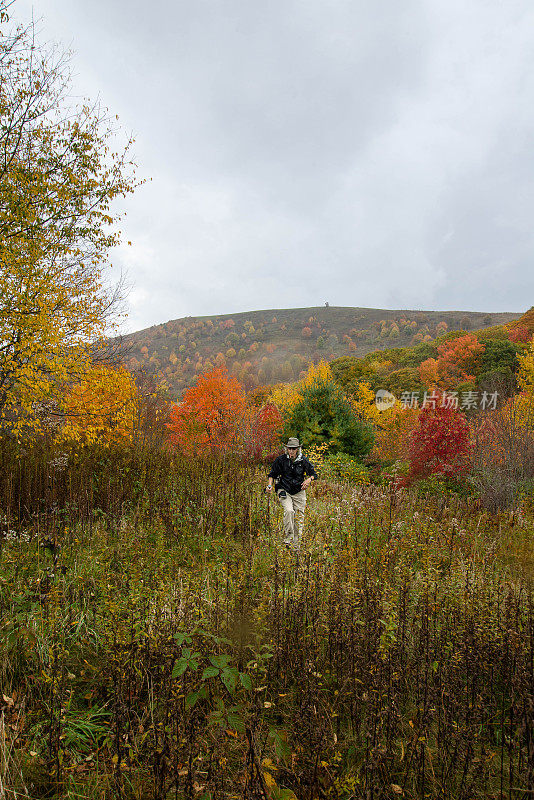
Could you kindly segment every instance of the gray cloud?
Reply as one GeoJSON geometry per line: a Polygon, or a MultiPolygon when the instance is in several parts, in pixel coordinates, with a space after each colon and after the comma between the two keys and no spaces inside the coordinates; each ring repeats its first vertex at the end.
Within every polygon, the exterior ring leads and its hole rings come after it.
{"type": "MultiPolygon", "coordinates": [[[[534,166],[531,149],[534,120],[534,11],[528,0],[410,0],[373,3],[351,0],[275,0],[265,5],[236,0],[197,0],[193,3],[154,2],[38,0],[44,35],[73,45],[77,91],[101,98],[136,135],[136,152],[143,173],[153,178],[129,200],[125,236],[134,243],[117,251],[115,262],[127,268],[132,285],[130,330],[183,315],[212,314],[260,308],[330,304],[385,307],[523,310],[534,302],[533,254],[534,166]]],[[[31,0],[17,0],[17,14],[28,17],[31,0]]]]}

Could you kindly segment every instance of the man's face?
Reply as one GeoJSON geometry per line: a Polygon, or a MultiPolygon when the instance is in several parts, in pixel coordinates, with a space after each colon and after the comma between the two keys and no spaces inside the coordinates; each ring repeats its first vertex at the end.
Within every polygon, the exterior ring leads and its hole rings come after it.
{"type": "Polygon", "coordinates": [[[288,454],[291,460],[294,460],[297,454],[298,448],[294,447],[289,447],[287,448],[288,454]]]}

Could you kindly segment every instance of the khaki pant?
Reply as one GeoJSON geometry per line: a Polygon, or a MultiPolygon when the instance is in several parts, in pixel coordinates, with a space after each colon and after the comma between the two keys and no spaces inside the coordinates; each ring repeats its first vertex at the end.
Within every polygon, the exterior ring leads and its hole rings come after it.
{"type": "Polygon", "coordinates": [[[285,498],[278,497],[279,501],[283,508],[283,521],[284,543],[288,545],[297,551],[299,550],[302,537],[304,522],[304,514],[306,503],[306,490],[302,490],[294,495],[287,494],[285,498]]]}

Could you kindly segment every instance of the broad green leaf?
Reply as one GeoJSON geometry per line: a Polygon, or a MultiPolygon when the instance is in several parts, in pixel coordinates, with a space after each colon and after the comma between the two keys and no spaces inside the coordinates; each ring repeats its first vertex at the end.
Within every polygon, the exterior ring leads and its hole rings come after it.
{"type": "Polygon", "coordinates": [[[239,675],[241,684],[245,689],[250,690],[252,689],[252,684],[251,679],[249,675],[245,673],[240,673],[239,675]]]}
{"type": "Polygon", "coordinates": [[[219,637],[207,631],[203,631],[199,630],[198,632],[201,633],[207,637],[211,638],[212,640],[218,644],[232,644],[230,640],[224,637],[219,637]]]}
{"type": "Polygon", "coordinates": [[[228,713],[227,717],[228,723],[228,727],[229,727],[243,734],[245,728],[244,722],[241,716],[235,713],[228,713]]]}
{"type": "Polygon", "coordinates": [[[234,692],[236,687],[239,673],[236,668],[227,668],[222,671],[221,675],[221,679],[226,687],[230,693],[234,692]]]}
{"type": "Polygon", "coordinates": [[[218,676],[220,671],[219,668],[211,666],[204,669],[202,676],[202,680],[205,680],[214,677],[218,676]]]}
{"type": "Polygon", "coordinates": [[[172,671],[172,678],[177,678],[184,674],[187,668],[188,664],[185,658],[180,658],[176,663],[172,671]]]}
{"type": "Polygon", "coordinates": [[[225,654],[217,656],[210,656],[209,659],[212,664],[219,669],[223,669],[228,666],[228,664],[231,660],[231,656],[225,654]]]}
{"type": "Polygon", "coordinates": [[[192,642],[191,641],[191,637],[190,637],[184,632],[179,632],[173,636],[175,640],[179,646],[183,644],[185,640],[188,643],[192,642]]]}

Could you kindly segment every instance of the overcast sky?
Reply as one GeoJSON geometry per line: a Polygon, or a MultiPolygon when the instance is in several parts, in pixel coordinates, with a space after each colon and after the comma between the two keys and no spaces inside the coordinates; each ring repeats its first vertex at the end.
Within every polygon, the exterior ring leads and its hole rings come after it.
{"type": "Polygon", "coordinates": [[[75,93],[101,99],[136,138],[135,153],[140,175],[151,179],[128,200],[124,239],[133,241],[114,252],[113,264],[126,270],[130,285],[128,331],[187,315],[211,315],[266,308],[335,305],[389,308],[522,311],[534,304],[534,4],[527,0],[228,0],[16,0],[15,17],[41,17],[42,38],[72,47],[75,93]]]}

